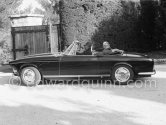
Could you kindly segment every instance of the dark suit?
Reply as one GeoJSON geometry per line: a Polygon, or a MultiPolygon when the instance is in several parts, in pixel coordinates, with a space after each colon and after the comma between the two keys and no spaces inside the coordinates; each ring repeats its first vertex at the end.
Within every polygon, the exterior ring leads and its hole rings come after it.
{"type": "Polygon", "coordinates": [[[112,49],[110,48],[106,49],[104,49],[104,50],[100,52],[93,50],[92,54],[93,52],[93,55],[101,56],[102,55],[109,55],[113,53],[112,49]]]}

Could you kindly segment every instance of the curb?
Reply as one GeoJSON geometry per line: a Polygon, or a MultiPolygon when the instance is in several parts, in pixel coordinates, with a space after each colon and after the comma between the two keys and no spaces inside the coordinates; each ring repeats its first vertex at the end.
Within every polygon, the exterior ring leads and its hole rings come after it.
{"type": "Polygon", "coordinates": [[[154,63],[157,64],[166,64],[166,59],[154,59],[154,63]]]}

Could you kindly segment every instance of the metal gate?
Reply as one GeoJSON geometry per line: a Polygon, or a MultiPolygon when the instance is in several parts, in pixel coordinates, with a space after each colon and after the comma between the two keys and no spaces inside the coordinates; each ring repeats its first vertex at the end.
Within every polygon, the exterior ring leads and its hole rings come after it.
{"type": "Polygon", "coordinates": [[[23,56],[36,54],[43,53],[50,53],[51,49],[50,47],[49,34],[49,27],[47,25],[43,25],[41,26],[34,26],[16,27],[12,27],[11,31],[12,35],[13,43],[13,55],[14,59],[22,58],[23,56]]]}

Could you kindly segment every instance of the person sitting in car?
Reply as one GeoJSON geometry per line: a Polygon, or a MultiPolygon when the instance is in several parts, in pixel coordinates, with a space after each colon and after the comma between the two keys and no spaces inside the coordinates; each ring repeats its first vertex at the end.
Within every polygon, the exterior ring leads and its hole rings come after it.
{"type": "Polygon", "coordinates": [[[101,52],[99,52],[95,50],[93,50],[93,46],[91,47],[92,55],[110,55],[117,52],[118,53],[123,53],[123,50],[116,49],[112,49],[110,46],[110,44],[106,41],[104,41],[103,44],[103,51],[101,52]]]}
{"type": "Polygon", "coordinates": [[[82,47],[79,48],[81,49],[77,51],[77,55],[91,55],[91,45],[93,45],[89,42],[88,42],[82,47]]]}
{"type": "Polygon", "coordinates": [[[103,48],[103,54],[106,55],[114,53],[118,52],[116,53],[123,53],[123,50],[115,49],[113,49],[109,46],[111,45],[106,41],[103,42],[103,46],[104,50],[103,48]]]}

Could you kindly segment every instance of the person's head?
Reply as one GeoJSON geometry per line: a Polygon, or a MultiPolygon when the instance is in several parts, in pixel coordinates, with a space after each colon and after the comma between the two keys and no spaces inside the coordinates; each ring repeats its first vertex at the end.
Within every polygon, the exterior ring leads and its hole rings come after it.
{"type": "Polygon", "coordinates": [[[87,50],[90,48],[91,48],[92,43],[88,42],[84,45],[84,49],[87,50]]]}
{"type": "Polygon", "coordinates": [[[110,48],[110,44],[106,41],[104,41],[103,44],[103,48],[106,49],[110,48]]]}

